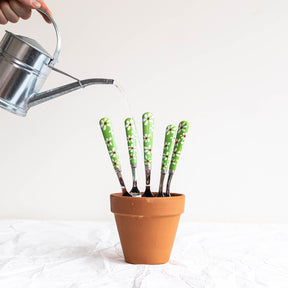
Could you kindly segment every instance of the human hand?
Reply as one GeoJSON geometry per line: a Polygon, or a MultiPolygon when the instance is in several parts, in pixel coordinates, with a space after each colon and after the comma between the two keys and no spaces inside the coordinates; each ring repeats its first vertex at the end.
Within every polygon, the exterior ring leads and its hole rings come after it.
{"type": "MultiPolygon", "coordinates": [[[[40,8],[47,12],[48,14],[52,15],[52,14],[43,0],[0,0],[0,24],[6,24],[9,22],[15,23],[18,22],[19,18],[26,19],[30,18],[31,15],[32,9],[36,9],[40,8]]],[[[41,14],[47,23],[51,23],[51,22],[48,17],[42,14],[41,14]]]]}

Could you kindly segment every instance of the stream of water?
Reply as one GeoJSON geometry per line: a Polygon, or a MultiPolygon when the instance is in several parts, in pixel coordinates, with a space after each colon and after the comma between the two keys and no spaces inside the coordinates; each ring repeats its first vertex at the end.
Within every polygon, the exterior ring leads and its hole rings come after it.
{"type": "Polygon", "coordinates": [[[130,117],[134,120],[134,124],[137,141],[137,150],[140,151],[143,155],[142,142],[142,138],[138,132],[137,126],[135,121],[138,117],[142,117],[142,115],[135,115],[135,114],[129,102],[129,98],[127,93],[123,87],[123,86],[118,83],[115,81],[113,85],[116,87],[122,97],[124,104],[130,115],[129,116],[128,114],[126,118],[130,117]]]}

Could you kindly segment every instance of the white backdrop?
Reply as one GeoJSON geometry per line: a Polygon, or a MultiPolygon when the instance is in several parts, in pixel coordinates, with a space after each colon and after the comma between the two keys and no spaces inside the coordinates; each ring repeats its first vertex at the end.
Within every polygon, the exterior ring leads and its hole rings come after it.
{"type": "MultiPolygon", "coordinates": [[[[105,77],[116,79],[127,91],[129,104],[141,133],[141,115],[148,110],[155,114],[155,133],[152,178],[152,190],[158,190],[163,139],[166,125],[184,120],[190,121],[190,130],[172,184],[172,191],[186,194],[187,198],[184,219],[198,221],[225,221],[288,222],[287,196],[288,190],[288,132],[287,96],[288,58],[288,3],[284,0],[267,1],[249,0],[181,0],[175,1],[159,0],[155,1],[111,0],[107,1],[85,0],[82,6],[75,0],[64,1],[46,0],[62,33],[63,46],[57,67],[80,78],[105,77]]],[[[112,219],[109,204],[109,193],[121,191],[109,159],[98,124],[99,119],[104,116],[110,117],[114,126],[126,184],[129,189],[132,183],[123,121],[130,113],[123,98],[113,86],[91,86],[32,108],[25,119],[0,109],[1,161],[0,218],[69,219],[112,219]]],[[[0,27],[2,36],[5,29],[34,38],[52,53],[55,45],[53,28],[44,22],[35,12],[30,20],[0,27]]],[[[44,87],[46,89],[70,82],[66,77],[52,72],[44,87]]],[[[144,188],[144,172],[143,157],[139,155],[139,186],[144,188]]]]}

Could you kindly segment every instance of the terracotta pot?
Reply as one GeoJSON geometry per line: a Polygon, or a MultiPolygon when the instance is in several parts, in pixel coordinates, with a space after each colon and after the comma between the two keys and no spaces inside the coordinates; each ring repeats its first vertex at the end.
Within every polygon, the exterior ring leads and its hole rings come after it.
{"type": "Polygon", "coordinates": [[[184,210],[185,196],[181,194],[171,193],[172,197],[125,197],[120,193],[110,194],[111,210],[114,214],[125,260],[127,262],[135,264],[162,264],[169,261],[170,256],[176,233],[180,217],[184,210]]]}

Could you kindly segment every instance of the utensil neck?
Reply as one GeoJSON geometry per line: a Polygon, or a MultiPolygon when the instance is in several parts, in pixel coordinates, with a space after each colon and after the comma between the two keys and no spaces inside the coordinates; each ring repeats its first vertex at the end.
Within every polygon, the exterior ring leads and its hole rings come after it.
{"type": "Polygon", "coordinates": [[[149,186],[150,188],[151,173],[151,167],[149,166],[145,166],[145,170],[146,182],[146,186],[149,186]]]}
{"type": "Polygon", "coordinates": [[[169,174],[167,182],[166,191],[166,196],[170,196],[170,187],[173,175],[174,175],[174,170],[169,170],[169,174]]]}
{"type": "Polygon", "coordinates": [[[131,164],[132,176],[133,184],[133,188],[137,187],[137,180],[136,171],[137,165],[135,164],[131,164]]]}
{"type": "Polygon", "coordinates": [[[122,176],[121,169],[118,169],[114,171],[116,172],[120,185],[121,185],[122,195],[124,195],[128,194],[124,181],[122,176]]]}
{"type": "Polygon", "coordinates": [[[159,193],[162,193],[163,191],[163,185],[164,179],[166,175],[166,171],[164,170],[161,171],[160,180],[159,189],[159,193]]]}

